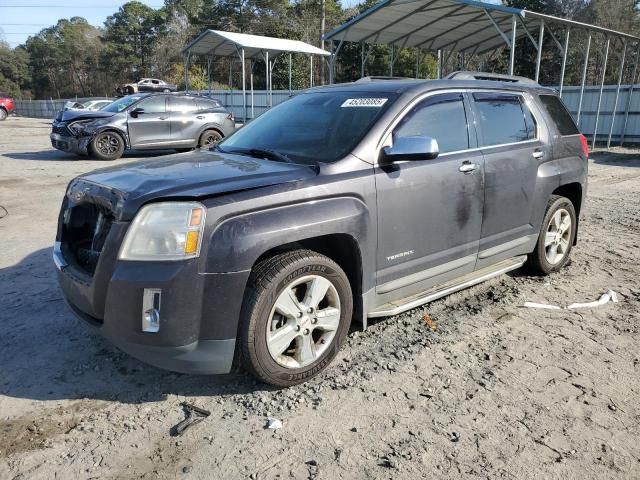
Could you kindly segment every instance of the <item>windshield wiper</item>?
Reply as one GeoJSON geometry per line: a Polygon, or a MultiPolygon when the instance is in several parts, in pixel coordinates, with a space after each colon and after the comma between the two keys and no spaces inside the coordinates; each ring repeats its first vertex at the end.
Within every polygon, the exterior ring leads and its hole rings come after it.
{"type": "Polygon", "coordinates": [[[285,155],[281,153],[274,150],[264,149],[260,149],[253,148],[249,149],[226,150],[224,151],[220,149],[220,151],[233,154],[247,155],[256,158],[260,158],[281,161],[288,163],[295,163],[292,159],[285,155]]]}

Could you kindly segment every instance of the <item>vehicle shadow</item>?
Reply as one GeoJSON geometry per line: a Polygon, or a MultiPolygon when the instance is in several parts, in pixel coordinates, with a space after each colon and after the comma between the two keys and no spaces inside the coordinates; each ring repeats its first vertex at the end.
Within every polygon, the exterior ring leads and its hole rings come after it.
{"type": "MultiPolygon", "coordinates": [[[[43,150],[31,152],[24,152],[4,153],[3,156],[15,160],[40,161],[90,161],[95,162],[100,165],[110,165],[119,160],[108,162],[98,160],[89,156],[77,155],[53,149],[49,150],[43,150]]],[[[176,150],[148,150],[142,151],[136,150],[132,150],[124,153],[121,158],[134,160],[135,159],[142,159],[168,155],[177,153],[176,150]]]]}
{"type": "Polygon", "coordinates": [[[640,151],[634,150],[636,151],[625,151],[621,152],[613,151],[597,151],[590,154],[590,158],[597,164],[614,166],[633,167],[640,167],[640,151]]]}
{"type": "Polygon", "coordinates": [[[0,373],[0,395],[35,400],[81,399],[85,398],[121,401],[127,403],[139,403],[163,400],[168,395],[213,396],[273,389],[240,371],[226,375],[212,376],[185,375],[164,371],[147,365],[119,351],[99,336],[93,333],[73,315],[65,303],[57,282],[55,268],[51,259],[51,247],[34,252],[16,264],[0,270],[0,373]]]}

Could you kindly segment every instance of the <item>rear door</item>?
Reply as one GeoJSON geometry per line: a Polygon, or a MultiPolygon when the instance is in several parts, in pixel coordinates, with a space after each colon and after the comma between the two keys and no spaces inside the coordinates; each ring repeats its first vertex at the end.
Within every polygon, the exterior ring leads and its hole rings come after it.
{"type": "Polygon", "coordinates": [[[171,122],[171,138],[173,143],[177,145],[194,146],[197,142],[201,127],[204,123],[206,118],[204,113],[200,112],[200,106],[198,101],[195,97],[181,96],[169,96],[169,111],[171,122]]]}
{"type": "Polygon", "coordinates": [[[167,99],[167,95],[155,95],[142,100],[129,109],[128,118],[128,125],[130,140],[132,148],[149,148],[155,146],[161,146],[171,141],[170,132],[170,123],[166,105],[167,99]],[[139,108],[145,111],[137,116],[132,115],[132,111],[139,108]]]}
{"type": "Polygon", "coordinates": [[[477,268],[481,268],[506,258],[530,252],[535,244],[538,234],[533,217],[538,168],[552,153],[546,130],[532,113],[530,97],[526,93],[493,91],[471,93],[485,168],[484,210],[477,268]]]}
{"type": "Polygon", "coordinates": [[[378,165],[375,170],[378,216],[378,253],[377,292],[381,301],[397,300],[472,271],[476,264],[482,219],[483,201],[483,156],[476,147],[475,133],[470,122],[469,106],[462,91],[430,95],[412,107],[392,130],[391,141],[403,136],[427,136],[435,139],[439,145],[440,154],[436,159],[396,162],[389,165],[378,165]]]}

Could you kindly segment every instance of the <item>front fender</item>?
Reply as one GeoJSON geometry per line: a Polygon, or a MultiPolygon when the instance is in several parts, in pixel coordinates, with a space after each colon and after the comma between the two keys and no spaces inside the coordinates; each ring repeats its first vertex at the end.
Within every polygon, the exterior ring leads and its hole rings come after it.
{"type": "Polygon", "coordinates": [[[266,252],[281,245],[331,234],[346,234],[352,236],[360,244],[367,244],[366,234],[375,230],[370,227],[371,220],[368,208],[362,201],[354,197],[340,197],[316,200],[247,213],[226,219],[215,228],[208,242],[206,273],[223,273],[250,270],[258,258],[266,252]]]}

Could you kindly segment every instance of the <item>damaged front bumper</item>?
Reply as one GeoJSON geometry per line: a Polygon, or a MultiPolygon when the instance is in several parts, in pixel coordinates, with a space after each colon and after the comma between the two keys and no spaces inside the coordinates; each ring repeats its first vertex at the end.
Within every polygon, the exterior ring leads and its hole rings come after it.
{"type": "Polygon", "coordinates": [[[86,136],[78,137],[63,135],[56,133],[51,133],[50,136],[51,143],[53,147],[59,150],[84,155],[89,155],[88,146],[93,136],[86,136]]]}

